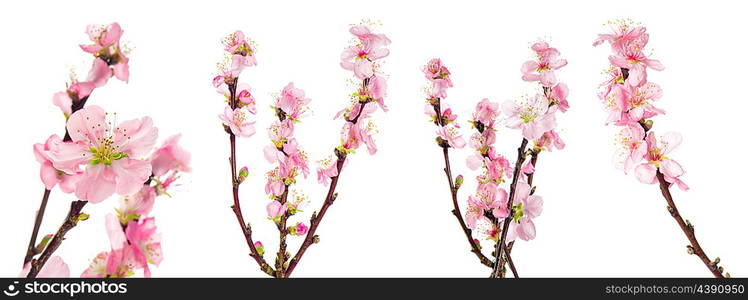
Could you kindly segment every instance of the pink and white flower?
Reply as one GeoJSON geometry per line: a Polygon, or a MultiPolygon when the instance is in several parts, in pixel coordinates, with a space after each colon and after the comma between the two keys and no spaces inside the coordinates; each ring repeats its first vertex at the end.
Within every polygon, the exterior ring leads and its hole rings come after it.
{"type": "MultiPolygon", "coordinates": [[[[70,273],[68,265],[65,263],[61,257],[56,255],[50,257],[47,261],[42,267],[36,277],[39,278],[65,278],[70,277],[70,273]]],[[[26,263],[23,269],[18,277],[26,277],[30,271],[31,263],[26,263]]]]}
{"type": "Polygon", "coordinates": [[[485,126],[489,127],[493,127],[494,122],[500,113],[500,106],[498,103],[489,101],[486,97],[477,104],[475,110],[473,114],[473,120],[479,122],[485,126]]]}
{"type": "Polygon", "coordinates": [[[190,172],[191,170],[190,164],[191,158],[191,154],[178,144],[181,137],[181,133],[170,137],[165,141],[161,147],[154,151],[150,158],[150,160],[152,167],[152,172],[154,176],[159,177],[165,175],[168,171],[183,172],[190,172]]]}
{"type": "Polygon", "coordinates": [[[447,142],[450,147],[459,149],[463,148],[466,144],[465,140],[462,137],[461,133],[453,126],[448,125],[446,126],[439,126],[436,132],[437,136],[447,142]]]}
{"type": "Polygon", "coordinates": [[[99,106],[90,106],[77,111],[68,119],[67,128],[73,142],[58,143],[48,152],[55,168],[69,174],[75,174],[79,172],[82,164],[86,166],[81,179],[76,188],[76,196],[81,199],[96,203],[100,202],[114,193],[125,195],[131,194],[139,190],[144,182],[150,177],[152,169],[150,163],[139,158],[144,157],[152,148],[157,137],[158,131],[152,124],[152,120],[148,117],[126,121],[115,127],[105,120],[106,114],[99,106]]]}
{"type": "Polygon", "coordinates": [[[644,158],[647,162],[641,164],[636,167],[636,175],[638,180],[643,183],[650,184],[658,183],[657,174],[658,171],[662,173],[665,180],[672,184],[677,184],[681,190],[687,191],[689,188],[680,178],[685,172],[679,163],[665,155],[673,151],[679,146],[682,141],[681,135],[676,132],[669,132],[662,136],[658,141],[653,132],[650,132],[646,138],[647,152],[644,158]]]}
{"type": "Polygon", "coordinates": [[[268,215],[268,218],[272,219],[276,219],[281,217],[286,213],[287,207],[288,206],[281,204],[278,200],[274,200],[267,204],[266,210],[268,215]]]}
{"type": "Polygon", "coordinates": [[[429,97],[432,98],[442,98],[442,99],[447,97],[447,89],[453,87],[453,84],[450,77],[451,74],[447,67],[443,65],[441,59],[435,58],[429,61],[422,69],[426,77],[432,84],[431,91],[429,97]]]}
{"type": "Polygon", "coordinates": [[[247,114],[248,113],[245,108],[240,108],[232,109],[228,106],[226,106],[223,114],[218,116],[223,122],[223,124],[229,128],[234,135],[242,137],[250,137],[255,134],[254,121],[249,121],[247,114]]]}
{"type": "Polygon", "coordinates": [[[390,44],[390,40],[383,34],[376,34],[372,33],[369,27],[364,25],[358,25],[351,27],[350,32],[358,38],[358,42],[354,45],[347,48],[341,53],[341,65],[344,69],[353,71],[356,77],[362,80],[373,76],[375,72],[375,61],[385,57],[389,55],[389,50],[384,47],[390,44]]]}
{"type": "Polygon", "coordinates": [[[283,112],[285,116],[293,120],[297,120],[304,116],[308,110],[307,106],[311,100],[311,99],[305,97],[305,93],[302,89],[296,88],[292,82],[284,87],[279,96],[275,100],[275,107],[283,112]]]}
{"type": "Polygon", "coordinates": [[[563,67],[567,64],[567,60],[558,58],[560,52],[555,48],[550,47],[546,42],[542,41],[533,44],[532,48],[536,53],[537,57],[537,61],[527,61],[522,65],[521,70],[523,74],[522,79],[526,81],[539,81],[545,87],[553,87],[557,82],[554,71],[563,67]]]}
{"type": "Polygon", "coordinates": [[[521,129],[524,137],[529,140],[537,139],[546,132],[552,129],[556,126],[555,112],[557,108],[554,106],[549,106],[549,101],[544,95],[539,94],[530,98],[525,102],[518,104],[512,101],[506,101],[502,108],[505,115],[507,115],[507,127],[515,129],[521,129]]]}
{"type": "Polygon", "coordinates": [[[153,264],[158,266],[163,259],[163,255],[161,247],[161,234],[156,232],[157,230],[154,217],[150,217],[136,221],[131,221],[125,230],[125,234],[129,243],[133,248],[136,261],[143,266],[146,277],[151,277],[150,268],[149,270],[148,264],[153,264]]]}
{"type": "Polygon", "coordinates": [[[337,159],[331,157],[326,159],[325,159],[318,162],[319,166],[317,170],[317,178],[319,183],[327,186],[330,178],[338,176],[337,159]]]}
{"type": "Polygon", "coordinates": [[[127,82],[129,79],[129,58],[127,58],[120,45],[120,41],[123,31],[118,23],[114,23],[107,25],[88,25],[86,31],[93,44],[79,46],[86,52],[92,54],[109,65],[113,67],[114,76],[118,79],[127,82]]]}
{"type": "Polygon", "coordinates": [[[127,225],[130,221],[140,219],[140,218],[148,215],[151,211],[155,202],[155,199],[157,195],[156,190],[152,187],[148,185],[143,185],[143,188],[139,191],[131,195],[128,195],[120,198],[119,208],[116,210],[121,225],[127,225]]]}
{"type": "Polygon", "coordinates": [[[62,143],[62,140],[57,135],[53,135],[48,138],[44,144],[39,143],[35,144],[33,148],[36,159],[41,165],[40,172],[41,179],[44,184],[46,189],[50,190],[59,184],[61,190],[65,193],[71,193],[75,191],[77,183],[79,182],[82,176],[83,172],[79,171],[69,174],[57,169],[53,166],[53,162],[49,156],[48,152],[56,145],[62,143]]]}
{"type": "Polygon", "coordinates": [[[552,130],[546,132],[539,138],[535,140],[535,147],[543,150],[552,151],[554,147],[559,150],[562,150],[565,146],[565,144],[556,131],[552,130]]]}

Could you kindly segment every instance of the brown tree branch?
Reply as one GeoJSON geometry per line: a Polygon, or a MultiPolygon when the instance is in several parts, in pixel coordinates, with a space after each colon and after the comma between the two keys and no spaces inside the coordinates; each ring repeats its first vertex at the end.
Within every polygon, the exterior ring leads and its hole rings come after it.
{"type": "MultiPolygon", "coordinates": [[[[483,254],[479,246],[474,240],[472,236],[472,230],[467,225],[462,215],[458,202],[457,191],[458,193],[458,188],[453,180],[449,158],[449,145],[445,143],[438,145],[443,149],[443,153],[445,164],[444,170],[447,178],[451,196],[452,197],[453,207],[452,214],[455,216],[469,243],[471,248],[470,252],[474,253],[482,264],[488,267],[493,267],[494,262],[483,254]]],[[[440,103],[441,99],[437,98],[433,106],[436,116],[434,123],[438,126],[442,126],[446,125],[446,121],[442,117],[440,103]]]]}
{"type": "Polygon", "coordinates": [[[37,212],[30,240],[24,260],[24,265],[30,261],[37,253],[35,249],[36,243],[37,238],[44,215],[50,194],[50,190],[45,188],[39,210],[37,212]]]}
{"type": "Polygon", "coordinates": [[[319,242],[319,236],[315,234],[316,231],[326,212],[336,199],[338,194],[335,191],[347,155],[343,152],[335,149],[335,153],[337,157],[336,166],[337,167],[338,175],[331,178],[331,183],[322,206],[318,213],[316,211],[310,219],[310,225],[309,230],[305,237],[305,238],[296,254],[289,262],[288,268],[285,273],[286,277],[290,276],[305,252],[313,244],[319,242]]]}
{"type": "Polygon", "coordinates": [[[40,271],[47,261],[57,249],[64,239],[67,232],[77,225],[77,223],[81,214],[81,211],[88,201],[75,200],[71,203],[71,207],[65,220],[38,259],[31,259],[31,266],[26,278],[36,278],[40,271]]]}
{"type": "Polygon", "coordinates": [[[667,208],[671,215],[676,221],[691,244],[688,248],[689,253],[693,254],[699,257],[715,278],[724,278],[722,271],[723,271],[722,267],[718,266],[719,260],[713,261],[710,259],[700,245],[696,238],[693,225],[688,221],[683,219],[676,206],[669,189],[670,184],[665,179],[663,175],[658,168],[656,175],[659,182],[659,186],[663,196],[668,204],[667,208]]]}
{"type": "MultiPolygon", "coordinates": [[[[41,202],[40,207],[36,215],[28,248],[26,254],[24,258],[24,265],[30,261],[33,257],[33,256],[37,254],[34,248],[35,248],[37,238],[44,215],[50,194],[51,190],[45,189],[41,202]]],[[[84,107],[86,103],[90,96],[91,95],[79,99],[75,99],[71,105],[71,115],[84,107]]],[[[68,142],[72,140],[68,132],[67,127],[65,127],[65,135],[63,139],[64,142],[68,142]]]]}
{"type": "MultiPolygon", "coordinates": [[[[258,251],[255,246],[252,237],[252,233],[251,226],[247,223],[245,221],[242,214],[239,197],[239,187],[240,183],[237,176],[236,155],[236,137],[230,130],[226,130],[229,135],[230,145],[230,156],[229,160],[231,168],[231,181],[233,197],[233,204],[231,207],[236,217],[246,241],[247,244],[250,249],[250,256],[254,258],[262,271],[271,276],[275,276],[275,272],[258,251]]],[[[238,77],[232,80],[232,82],[227,82],[230,91],[229,104],[232,109],[237,108],[236,90],[238,79],[238,77]]]]}
{"type": "MultiPolygon", "coordinates": [[[[508,260],[510,264],[510,268],[512,268],[513,273],[516,274],[516,272],[512,266],[511,257],[508,255],[512,253],[514,242],[516,241],[512,241],[505,247],[505,253],[507,254],[508,260]]],[[[537,172],[537,160],[540,153],[540,150],[533,150],[531,153],[531,163],[537,172]]],[[[502,270],[500,273],[500,278],[504,278],[506,274],[505,269],[505,264],[504,266],[505,261],[501,261],[500,270],[502,270]]],[[[535,172],[527,174],[527,183],[532,187],[533,180],[535,172]]]]}
{"type": "MultiPolygon", "coordinates": [[[[495,251],[497,260],[497,264],[494,265],[493,271],[490,276],[492,278],[497,278],[500,276],[501,268],[504,258],[502,255],[503,251],[506,247],[506,243],[505,242],[509,225],[514,215],[514,211],[512,207],[517,185],[524,160],[525,162],[525,151],[528,141],[527,139],[523,138],[520,146],[517,151],[518,151],[517,159],[515,163],[512,182],[510,186],[510,192],[508,200],[507,207],[509,214],[503,221],[503,227],[500,240],[496,243],[496,247],[495,251]]],[[[498,227],[498,219],[494,222],[494,226],[498,227]]]]}

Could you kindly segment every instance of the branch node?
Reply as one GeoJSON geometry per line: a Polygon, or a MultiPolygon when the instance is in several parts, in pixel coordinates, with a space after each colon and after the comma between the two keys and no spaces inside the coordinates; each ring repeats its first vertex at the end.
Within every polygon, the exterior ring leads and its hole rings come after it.
{"type": "Polygon", "coordinates": [[[314,235],[313,239],[313,243],[316,244],[320,242],[320,236],[318,235],[314,235]]]}
{"type": "Polygon", "coordinates": [[[694,249],[691,245],[687,245],[687,251],[689,255],[693,255],[694,253],[694,249]]]}

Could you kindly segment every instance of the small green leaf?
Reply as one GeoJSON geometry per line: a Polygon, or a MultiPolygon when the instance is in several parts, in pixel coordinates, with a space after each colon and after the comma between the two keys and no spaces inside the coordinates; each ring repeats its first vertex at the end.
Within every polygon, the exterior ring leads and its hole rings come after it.
{"type": "Polygon", "coordinates": [[[77,215],[76,221],[84,221],[88,219],[89,219],[90,215],[85,213],[81,213],[77,215]]]}

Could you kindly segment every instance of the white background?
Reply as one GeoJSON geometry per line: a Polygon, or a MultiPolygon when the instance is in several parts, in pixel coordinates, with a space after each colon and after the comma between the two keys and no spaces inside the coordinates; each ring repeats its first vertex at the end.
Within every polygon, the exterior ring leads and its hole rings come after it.
{"type": "MultiPolygon", "coordinates": [[[[610,49],[590,46],[605,21],[625,16],[644,23],[651,35],[649,46],[668,69],[663,72],[650,71],[650,80],[661,84],[666,94],[659,104],[669,114],[655,118],[655,132],[680,131],[685,140],[673,157],[686,168],[690,192],[673,191],[682,214],[694,223],[699,241],[711,257],[720,256],[727,271],[738,277],[748,274],[745,174],[745,120],[746,20],[738,3],[714,1],[708,3],[634,1],[574,3],[535,1],[518,4],[461,1],[289,2],[212,1],[199,4],[159,1],[132,3],[5,1],[0,9],[2,110],[3,149],[0,158],[3,197],[0,206],[0,276],[17,276],[43,189],[31,145],[63,130],[63,117],[51,103],[52,94],[63,89],[71,66],[83,78],[92,60],[76,46],[87,41],[86,24],[119,21],[131,48],[131,82],[126,85],[113,79],[103,88],[96,90],[88,102],[120,114],[122,120],[150,115],[159,128],[160,140],[181,131],[183,144],[192,152],[194,171],[169,198],[158,198],[153,214],[163,238],[164,262],[153,271],[154,276],[265,276],[247,255],[248,250],[231,210],[227,138],[217,117],[224,105],[210,84],[222,55],[221,37],[239,28],[259,43],[258,66],[244,72],[241,80],[251,84],[259,102],[258,134],[238,142],[238,161],[249,166],[251,174],[241,193],[245,217],[253,223],[257,238],[266,244],[266,258],[272,262],[277,246],[277,232],[265,216],[264,172],[271,168],[260,151],[268,142],[265,130],[272,118],[271,96],[291,80],[308,93],[314,114],[298,125],[297,137],[314,161],[329,155],[336,144],[342,122],[331,118],[346,102],[351,74],[339,67],[339,54],[350,39],[348,25],[369,17],[383,22],[378,29],[393,41],[382,69],[390,76],[387,102],[391,110],[388,114],[377,113],[379,153],[371,157],[363,151],[353,155],[340,181],[338,201],[331,207],[318,231],[322,242],[311,247],[293,275],[316,277],[488,276],[489,270],[476,261],[453,215],[440,150],[434,143],[434,129],[423,114],[425,80],[419,68],[431,57],[441,57],[452,71],[455,85],[448,98],[464,123],[477,102],[484,97],[501,102],[534,92],[536,85],[520,81],[519,65],[533,56],[528,46],[540,37],[547,37],[570,63],[556,75],[570,87],[570,112],[559,117],[559,127],[568,147],[564,151],[541,154],[535,183],[545,200],[544,213],[536,220],[537,238],[530,242],[517,242],[513,256],[522,277],[650,276],[710,276],[702,262],[686,253],[687,240],[668,213],[657,186],[640,184],[632,174],[626,176],[612,166],[614,128],[602,125],[606,115],[595,96],[610,49]]],[[[109,245],[102,221],[117,204],[115,197],[85,209],[92,217],[71,231],[59,251],[75,277],[87,267],[90,260],[109,245]]],[[[73,197],[54,190],[40,234],[52,233],[61,222],[73,197]]],[[[459,194],[462,205],[476,185],[463,161],[470,151],[452,151],[453,170],[467,179],[459,194]]],[[[327,190],[310,177],[302,186],[311,200],[303,218],[319,207],[327,190]]],[[[520,138],[516,131],[500,130],[498,144],[512,160],[520,138]]],[[[289,249],[295,252],[301,239],[293,237],[289,249]]]]}

